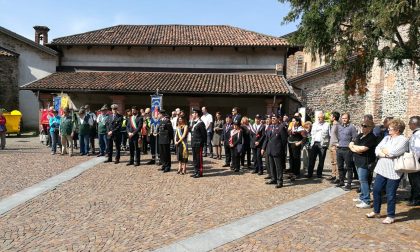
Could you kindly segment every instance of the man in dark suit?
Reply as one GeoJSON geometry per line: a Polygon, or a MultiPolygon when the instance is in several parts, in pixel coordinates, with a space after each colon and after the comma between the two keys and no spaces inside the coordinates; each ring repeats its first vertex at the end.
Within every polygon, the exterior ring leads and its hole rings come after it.
{"type": "Polygon", "coordinates": [[[161,121],[158,128],[158,132],[159,136],[158,140],[160,157],[160,161],[162,164],[162,168],[163,172],[169,172],[171,168],[171,160],[170,145],[174,136],[174,131],[169,117],[164,110],[160,110],[161,117],[161,121]]]}
{"type": "Polygon", "coordinates": [[[118,164],[120,159],[121,140],[121,136],[120,132],[122,124],[122,121],[123,117],[118,112],[118,105],[114,103],[111,107],[112,111],[112,114],[108,116],[108,117],[106,121],[108,152],[108,159],[104,162],[112,162],[113,147],[113,143],[115,143],[116,147],[116,153],[115,164],[118,164]]]}
{"type": "Polygon", "coordinates": [[[225,119],[226,123],[223,125],[223,129],[221,138],[223,142],[225,153],[225,163],[223,166],[223,167],[227,167],[231,166],[231,162],[232,158],[231,149],[229,145],[230,134],[233,126],[232,125],[232,116],[229,114],[227,114],[225,119]]]}
{"type": "Polygon", "coordinates": [[[203,176],[203,155],[202,157],[204,143],[207,139],[207,133],[205,125],[201,120],[199,115],[200,111],[198,108],[192,108],[192,121],[190,130],[191,134],[191,142],[193,158],[194,173],[191,177],[198,178],[203,176]]]}
{"type": "Polygon", "coordinates": [[[135,105],[132,108],[132,116],[128,119],[127,126],[127,130],[129,139],[129,143],[130,159],[128,165],[140,166],[140,154],[139,141],[140,137],[139,132],[143,126],[143,119],[138,113],[138,109],[135,105]]]}
{"type": "Polygon", "coordinates": [[[287,139],[288,135],[287,130],[283,124],[279,123],[279,117],[273,114],[271,118],[272,118],[272,123],[271,130],[267,132],[265,141],[260,154],[264,155],[265,150],[267,150],[267,155],[269,159],[270,168],[271,172],[271,180],[265,184],[276,184],[276,188],[280,188],[283,187],[283,171],[285,168],[285,161],[284,147],[287,143],[287,139]]]}
{"type": "Polygon", "coordinates": [[[254,163],[254,169],[253,173],[257,173],[260,175],[264,174],[263,173],[263,168],[261,151],[265,138],[265,127],[261,122],[261,118],[262,118],[258,113],[255,117],[255,123],[250,127],[251,143],[251,148],[253,153],[254,163]]]}

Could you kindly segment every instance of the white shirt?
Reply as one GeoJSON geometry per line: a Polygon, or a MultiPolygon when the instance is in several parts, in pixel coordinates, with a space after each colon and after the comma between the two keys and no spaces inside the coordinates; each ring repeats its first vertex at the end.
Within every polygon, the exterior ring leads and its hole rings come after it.
{"type": "Polygon", "coordinates": [[[326,147],[328,146],[329,140],[329,129],[330,127],[328,122],[322,122],[324,123],[316,122],[313,125],[311,132],[312,139],[311,141],[311,145],[314,145],[315,142],[320,142],[321,146],[326,147]]]}
{"type": "Polygon", "coordinates": [[[212,121],[213,123],[213,118],[211,114],[209,113],[207,113],[202,115],[201,119],[204,123],[206,127],[207,131],[211,131],[211,126],[210,128],[212,121]]]}
{"type": "MultiPolygon", "coordinates": [[[[91,116],[89,116],[88,123],[90,126],[93,126],[93,120],[91,116]]],[[[86,115],[82,117],[79,116],[79,122],[81,125],[82,123],[83,125],[84,119],[86,116],[86,115]]]]}
{"type": "Polygon", "coordinates": [[[374,170],[375,173],[379,174],[384,177],[389,179],[396,180],[400,179],[403,174],[399,172],[397,173],[394,168],[394,159],[404,154],[408,149],[408,139],[400,134],[399,136],[395,137],[387,136],[379,143],[375,150],[375,153],[378,157],[381,149],[386,148],[389,152],[388,157],[380,157],[374,170]]]}
{"type": "Polygon", "coordinates": [[[172,118],[171,119],[171,123],[174,130],[176,130],[178,118],[177,116],[172,118]]]}
{"type": "Polygon", "coordinates": [[[420,128],[418,129],[416,129],[410,138],[409,143],[410,152],[414,153],[418,159],[420,156],[420,128]]]}

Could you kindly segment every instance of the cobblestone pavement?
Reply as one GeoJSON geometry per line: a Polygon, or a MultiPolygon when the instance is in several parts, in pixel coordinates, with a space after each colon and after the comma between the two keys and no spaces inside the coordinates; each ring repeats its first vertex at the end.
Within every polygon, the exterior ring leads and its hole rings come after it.
{"type": "MultiPolygon", "coordinates": [[[[218,248],[214,251],[351,251],[355,250],[364,251],[420,251],[420,208],[407,207],[403,202],[399,202],[396,209],[397,213],[396,222],[391,225],[385,225],[380,222],[384,219],[368,219],[364,216],[372,209],[356,209],[351,199],[356,197],[357,193],[353,192],[314,208],[233,242],[218,248]]],[[[381,216],[386,217],[386,204],[384,203],[381,216]]],[[[408,195],[401,194],[400,198],[408,195]]]]}
{"type": "Polygon", "coordinates": [[[0,150],[0,199],[10,195],[51,177],[84,161],[88,160],[89,157],[79,156],[75,156],[71,158],[67,156],[51,155],[51,150],[39,142],[39,138],[35,137],[11,137],[7,139],[6,150],[0,150]]]}
{"type": "MultiPolygon", "coordinates": [[[[56,189],[40,196],[20,206],[0,217],[0,250],[39,250],[46,251],[69,250],[147,250],[157,248],[216,226],[220,226],[237,219],[291,200],[305,196],[330,186],[320,180],[304,181],[297,181],[295,185],[277,189],[270,185],[265,185],[263,177],[247,172],[236,174],[227,169],[221,169],[222,162],[211,159],[205,159],[205,177],[198,179],[191,178],[187,175],[178,175],[174,172],[163,174],[154,166],[127,167],[124,162],[118,165],[110,164],[102,164],[63,184],[56,189]]],[[[126,161],[127,157],[121,159],[126,161]]]]}

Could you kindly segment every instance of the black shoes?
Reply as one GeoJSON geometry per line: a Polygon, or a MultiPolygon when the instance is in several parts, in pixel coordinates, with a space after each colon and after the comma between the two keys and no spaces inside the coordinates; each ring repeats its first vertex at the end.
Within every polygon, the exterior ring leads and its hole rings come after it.
{"type": "Polygon", "coordinates": [[[263,172],[261,171],[257,173],[259,174],[257,175],[263,175],[263,172]]]}
{"type": "Polygon", "coordinates": [[[135,163],[134,166],[140,166],[140,163],[135,163]]]}
{"type": "Polygon", "coordinates": [[[333,180],[332,179],[331,184],[339,184],[340,182],[340,180],[336,179],[337,180],[333,180]]]}
{"type": "Polygon", "coordinates": [[[337,187],[341,187],[345,186],[344,182],[339,181],[336,186],[337,187]]]}
{"type": "Polygon", "coordinates": [[[323,176],[321,175],[317,175],[317,178],[323,178],[323,176]]]}
{"type": "Polygon", "coordinates": [[[314,177],[311,175],[305,175],[305,178],[309,178],[307,179],[314,177]]]}
{"type": "Polygon", "coordinates": [[[251,173],[254,174],[259,173],[257,172],[259,171],[255,170],[251,173]]]}
{"type": "Polygon", "coordinates": [[[163,172],[165,173],[170,172],[170,169],[164,169],[163,172]]]}
{"type": "Polygon", "coordinates": [[[191,177],[195,178],[199,178],[203,176],[204,175],[201,175],[197,173],[195,175],[194,173],[191,177]]]}
{"type": "Polygon", "coordinates": [[[277,184],[276,181],[272,180],[271,180],[267,182],[265,183],[267,184],[277,184]]]}
{"type": "Polygon", "coordinates": [[[342,189],[346,191],[351,191],[352,187],[351,189],[351,185],[347,185],[342,189]]]}
{"type": "Polygon", "coordinates": [[[265,179],[271,179],[271,176],[267,176],[265,177],[263,178],[265,179]]]}
{"type": "Polygon", "coordinates": [[[240,170],[239,169],[235,169],[234,172],[240,172],[240,170]]]}
{"type": "Polygon", "coordinates": [[[104,163],[109,163],[113,161],[111,160],[107,159],[109,160],[104,161],[104,163]]]}
{"type": "Polygon", "coordinates": [[[278,188],[282,188],[283,187],[283,183],[279,183],[274,187],[278,188]]]}
{"type": "Polygon", "coordinates": [[[332,177],[328,177],[327,180],[331,181],[335,181],[336,179],[336,177],[334,176],[330,176],[332,177]]]}
{"type": "Polygon", "coordinates": [[[407,206],[420,206],[420,200],[413,200],[409,202],[408,201],[407,206]]]}
{"type": "Polygon", "coordinates": [[[230,164],[225,164],[221,167],[230,167],[230,164]]]}
{"type": "Polygon", "coordinates": [[[126,166],[134,165],[134,162],[131,162],[131,161],[125,165],[128,165],[126,166]]]}
{"type": "Polygon", "coordinates": [[[156,163],[155,160],[151,160],[146,163],[148,165],[155,164],[156,163]]]}
{"type": "Polygon", "coordinates": [[[119,164],[119,160],[117,160],[113,163],[115,164],[119,164]]]}

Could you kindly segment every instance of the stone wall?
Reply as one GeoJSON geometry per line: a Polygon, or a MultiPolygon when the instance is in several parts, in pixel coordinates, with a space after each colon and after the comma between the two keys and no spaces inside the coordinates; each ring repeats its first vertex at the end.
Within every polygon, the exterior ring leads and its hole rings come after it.
{"type": "Polygon", "coordinates": [[[345,97],[344,90],[344,80],[345,76],[343,72],[334,72],[330,70],[326,71],[293,83],[293,87],[295,88],[295,93],[299,95],[302,101],[302,105],[311,111],[320,110],[327,112],[337,111],[341,114],[345,112],[350,113],[351,119],[354,123],[359,123],[362,119],[365,112],[365,105],[366,97],[354,96],[345,97]]]}
{"type": "Polygon", "coordinates": [[[19,92],[17,82],[18,84],[18,57],[6,56],[0,56],[0,109],[3,108],[9,111],[16,109],[18,109],[19,103],[18,94],[19,92]]]}
{"type": "Polygon", "coordinates": [[[382,68],[376,62],[371,72],[370,80],[368,84],[368,92],[363,96],[358,95],[347,97],[344,96],[344,73],[340,71],[336,72],[328,70],[291,83],[302,100],[304,106],[311,110],[336,111],[341,113],[346,112],[350,112],[353,122],[358,123],[362,120],[364,114],[373,114],[375,123],[380,124],[385,117],[391,116],[395,118],[400,118],[407,123],[410,117],[416,115],[420,115],[420,82],[419,67],[416,68],[407,64],[398,70],[391,64],[387,64],[382,68]]]}

